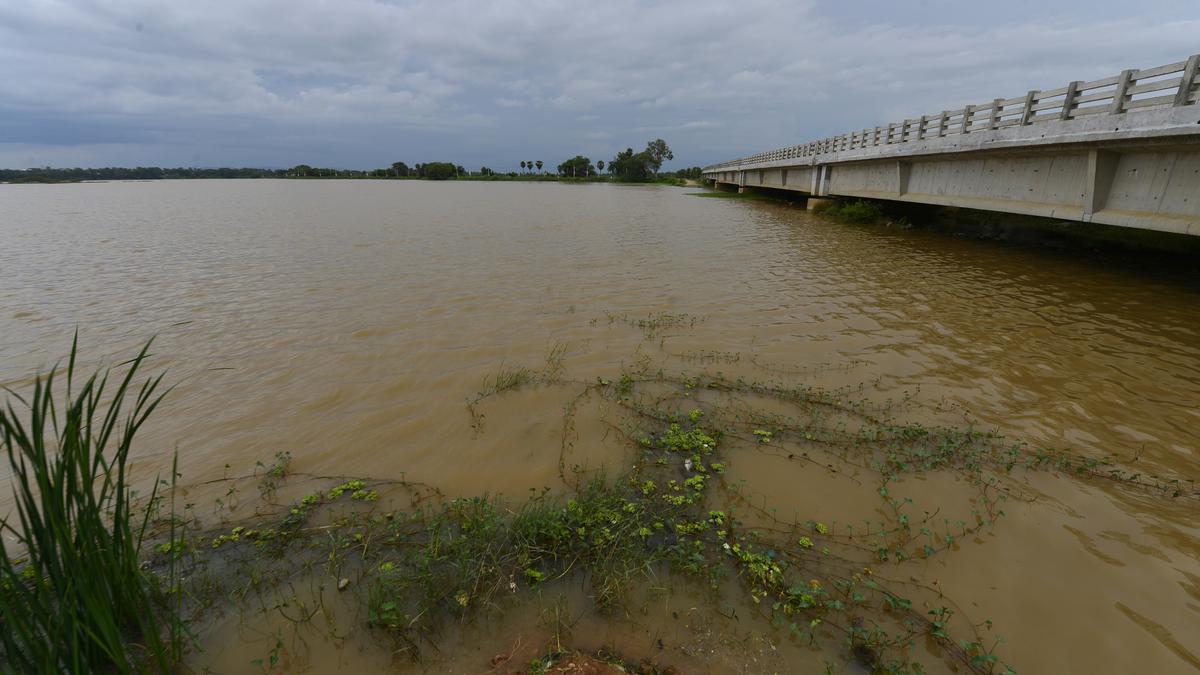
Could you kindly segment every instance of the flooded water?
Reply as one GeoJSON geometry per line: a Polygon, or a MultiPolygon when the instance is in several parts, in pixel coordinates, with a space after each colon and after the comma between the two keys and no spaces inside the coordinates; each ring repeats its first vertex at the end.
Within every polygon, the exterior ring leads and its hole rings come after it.
{"type": "MultiPolygon", "coordinates": [[[[202,482],[250,470],[286,450],[301,472],[413,478],[439,487],[446,495],[504,494],[520,498],[532,488],[558,488],[564,397],[560,387],[533,388],[487,409],[485,423],[473,418],[466,404],[503,368],[560,366],[565,380],[616,378],[624,367],[643,360],[660,368],[861,389],[872,401],[915,399],[912,416],[997,430],[1012,439],[1098,458],[1115,455],[1147,475],[1200,475],[1200,288],[1196,276],[912,231],[834,224],[785,205],[694,197],[675,187],[535,184],[249,180],[0,186],[0,385],[20,389],[67,351],[76,327],[88,363],[124,359],[155,335],[153,366],[166,369],[175,388],[142,434],[135,468],[143,483],[168,469],[174,451],[194,502],[221,496],[202,482]],[[678,317],[659,331],[636,324],[662,312],[678,317]]],[[[1200,668],[1200,529],[1194,502],[1171,502],[1097,483],[1041,473],[1026,480],[1031,499],[1011,504],[992,534],[962,542],[950,556],[897,567],[893,573],[936,585],[976,624],[989,618],[1006,638],[998,653],[1021,672],[1193,672],[1200,668]]],[[[717,657],[684,648],[713,624],[686,620],[694,599],[679,596],[632,620],[587,616],[575,643],[650,651],[659,639],[685,672],[820,672],[822,661],[780,656],[774,645],[717,657]]],[[[729,462],[749,492],[787,512],[870,513],[863,498],[764,452],[729,462]]],[[[212,629],[219,646],[198,661],[218,672],[245,672],[267,633],[225,627],[212,629]]],[[[316,672],[397,666],[364,642],[355,650],[320,651],[288,669],[316,672]]],[[[601,421],[581,419],[574,461],[591,466],[621,466],[625,449],[605,439],[601,421]]],[[[486,673],[491,654],[510,651],[511,633],[455,636],[468,661],[444,669],[486,673]]],[[[953,495],[960,485],[912,480],[913,494],[953,495]]],[[[515,612],[509,628],[536,623],[537,611],[515,612]]]]}

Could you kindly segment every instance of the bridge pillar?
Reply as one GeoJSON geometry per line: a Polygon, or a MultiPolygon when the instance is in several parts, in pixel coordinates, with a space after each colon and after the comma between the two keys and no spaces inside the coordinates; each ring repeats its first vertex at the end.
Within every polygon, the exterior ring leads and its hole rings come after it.
{"type": "Polygon", "coordinates": [[[897,196],[902,196],[908,192],[909,179],[911,175],[912,166],[911,162],[901,161],[896,161],[897,177],[897,196]]]}
{"type": "Polygon", "coordinates": [[[832,166],[827,164],[813,166],[811,173],[812,178],[811,181],[810,194],[814,196],[820,196],[827,195],[829,191],[832,171],[832,166]]]}
{"type": "Polygon", "coordinates": [[[713,188],[718,191],[722,191],[731,192],[738,188],[736,184],[718,181],[713,181],[713,188]]]}
{"type": "Polygon", "coordinates": [[[1083,202],[1083,221],[1091,222],[1093,214],[1104,209],[1115,177],[1120,155],[1116,152],[1093,149],[1088,152],[1086,181],[1083,202]]]}

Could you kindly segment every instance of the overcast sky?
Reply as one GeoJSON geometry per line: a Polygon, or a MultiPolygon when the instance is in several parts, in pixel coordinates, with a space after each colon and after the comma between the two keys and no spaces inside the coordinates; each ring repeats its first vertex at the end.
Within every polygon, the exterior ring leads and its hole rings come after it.
{"type": "Polygon", "coordinates": [[[512,0],[0,0],[0,167],[137,165],[282,167],[298,164],[362,168],[440,160],[510,171],[522,160],[544,160],[551,166],[577,153],[608,161],[617,151],[662,136],[675,151],[674,167],[698,165],[972,103],[1179,60],[1200,51],[1200,0],[855,1],[685,0],[679,2],[512,0]]]}

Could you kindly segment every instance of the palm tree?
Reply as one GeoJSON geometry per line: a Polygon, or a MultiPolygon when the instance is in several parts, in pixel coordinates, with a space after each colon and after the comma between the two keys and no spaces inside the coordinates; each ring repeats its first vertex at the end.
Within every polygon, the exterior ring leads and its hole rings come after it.
{"type": "Polygon", "coordinates": [[[525,161],[521,161],[520,164],[523,173],[526,167],[526,163],[525,161]]]}
{"type": "Polygon", "coordinates": [[[597,161],[597,167],[598,171],[602,173],[604,169],[606,163],[602,160],[598,160],[600,161],[597,161]]]}
{"type": "Polygon", "coordinates": [[[539,172],[541,172],[543,166],[543,162],[542,160],[538,160],[537,162],[536,160],[536,166],[539,172]]]}
{"type": "Polygon", "coordinates": [[[530,172],[532,172],[534,167],[534,162],[532,161],[527,161],[527,166],[530,172]]]}

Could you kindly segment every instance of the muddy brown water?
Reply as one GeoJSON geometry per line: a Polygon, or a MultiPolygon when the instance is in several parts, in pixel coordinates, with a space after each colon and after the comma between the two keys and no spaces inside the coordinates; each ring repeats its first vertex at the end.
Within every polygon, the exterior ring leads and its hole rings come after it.
{"type": "MultiPolygon", "coordinates": [[[[917,415],[998,430],[1013,439],[1099,457],[1116,454],[1143,472],[1195,477],[1200,471],[1200,287],[1194,275],[1117,265],[1082,254],[1052,253],[911,231],[835,224],[777,204],[692,197],[680,188],[521,184],[247,180],[0,186],[0,384],[19,389],[66,351],[77,326],[88,364],[125,358],[156,334],[153,363],[177,386],[140,438],[135,469],[142,484],[165,470],[177,450],[184,481],[198,484],[290,451],[302,471],[420,479],[452,495],[527,495],[529,488],[562,487],[557,474],[564,392],[536,386],[488,409],[484,431],[474,430],[465,403],[503,367],[542,368],[556,348],[568,378],[614,377],[639,358],[672,369],[862,389],[871,400],[914,398],[917,415]],[[629,322],[664,312],[690,317],[684,324],[649,332],[629,322]]],[[[996,529],[945,556],[897,567],[895,573],[938,585],[977,623],[989,618],[1006,638],[998,653],[1021,672],[1194,672],[1200,668],[1200,522],[1194,507],[1049,474],[1025,478],[1038,499],[1011,505],[996,529]]],[[[579,611],[573,646],[658,654],[687,672],[821,672],[821,656],[697,609],[697,599],[680,593],[622,618],[579,611]]],[[[867,509],[857,494],[762,452],[729,466],[765,504],[827,518],[867,509]]],[[[467,627],[445,638],[451,652],[435,670],[485,673],[492,655],[544,647],[545,604],[515,609],[502,630],[467,627]]],[[[251,672],[276,643],[271,622],[216,622],[204,636],[196,664],[220,672],[251,672]]],[[[357,639],[311,644],[282,663],[289,671],[407,669],[361,634],[357,639]]],[[[579,420],[579,462],[620,467],[627,450],[605,439],[599,420],[579,420]]],[[[911,482],[913,494],[955,496],[961,485],[933,477],[911,482]]],[[[222,497],[197,486],[188,497],[198,502],[222,497]]]]}

